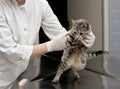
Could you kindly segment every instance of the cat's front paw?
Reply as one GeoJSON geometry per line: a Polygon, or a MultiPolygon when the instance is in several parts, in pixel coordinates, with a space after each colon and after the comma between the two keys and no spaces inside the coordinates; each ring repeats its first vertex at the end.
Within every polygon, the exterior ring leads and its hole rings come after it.
{"type": "Polygon", "coordinates": [[[52,83],[57,84],[59,81],[60,80],[54,79],[53,78],[52,83]]]}
{"type": "Polygon", "coordinates": [[[78,79],[81,77],[78,75],[77,78],[78,79]]]}
{"type": "Polygon", "coordinates": [[[79,79],[80,77],[77,73],[75,76],[76,79],[79,79]]]}

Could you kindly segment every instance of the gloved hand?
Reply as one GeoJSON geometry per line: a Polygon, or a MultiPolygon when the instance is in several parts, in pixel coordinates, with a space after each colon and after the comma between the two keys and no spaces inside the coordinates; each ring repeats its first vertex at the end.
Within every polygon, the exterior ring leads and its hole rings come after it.
{"type": "MultiPolygon", "coordinates": [[[[65,43],[68,33],[69,32],[66,32],[61,35],[55,38],[48,42],[47,41],[47,46],[48,52],[57,51],[63,50],[65,47],[65,43]]],[[[95,40],[95,36],[92,31],[87,35],[87,37],[81,40],[82,43],[88,48],[89,48],[93,45],[95,40]]]]}
{"type": "Polygon", "coordinates": [[[65,47],[65,42],[68,34],[67,30],[66,32],[62,34],[59,36],[58,36],[50,41],[46,42],[47,44],[47,48],[48,52],[57,51],[63,50],[65,47]]]}
{"type": "Polygon", "coordinates": [[[85,37],[85,38],[80,41],[88,48],[92,47],[92,45],[93,45],[95,40],[95,36],[92,31],[85,37]]]}

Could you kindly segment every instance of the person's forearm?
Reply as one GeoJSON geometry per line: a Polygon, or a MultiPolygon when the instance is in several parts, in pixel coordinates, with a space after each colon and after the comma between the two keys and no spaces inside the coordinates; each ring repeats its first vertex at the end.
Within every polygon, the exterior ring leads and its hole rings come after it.
{"type": "Polygon", "coordinates": [[[40,44],[34,45],[31,57],[32,60],[33,58],[41,55],[48,52],[47,50],[47,46],[46,43],[44,43],[40,44]]]}
{"type": "Polygon", "coordinates": [[[47,42],[40,44],[38,44],[33,46],[33,50],[31,55],[31,59],[32,58],[39,56],[48,52],[59,51],[64,49],[66,37],[68,34],[68,32],[66,32],[57,37],[47,42]]]}

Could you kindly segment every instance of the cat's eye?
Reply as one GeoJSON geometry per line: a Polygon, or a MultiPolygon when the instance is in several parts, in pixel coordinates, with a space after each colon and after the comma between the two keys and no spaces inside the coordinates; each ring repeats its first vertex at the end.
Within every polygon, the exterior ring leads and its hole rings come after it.
{"type": "Polygon", "coordinates": [[[75,35],[77,32],[74,32],[75,35]]]}
{"type": "Polygon", "coordinates": [[[83,35],[83,33],[80,33],[80,35],[83,35]]]}
{"type": "Polygon", "coordinates": [[[84,26],[83,24],[83,28],[86,28],[85,24],[84,26]]]}

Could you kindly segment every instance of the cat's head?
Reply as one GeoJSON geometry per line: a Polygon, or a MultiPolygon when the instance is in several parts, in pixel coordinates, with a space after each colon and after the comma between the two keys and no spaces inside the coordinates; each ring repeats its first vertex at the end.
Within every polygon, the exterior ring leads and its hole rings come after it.
{"type": "Polygon", "coordinates": [[[80,42],[81,37],[86,36],[91,30],[91,26],[87,20],[83,19],[78,19],[76,20],[71,20],[72,24],[71,22],[71,28],[69,32],[70,36],[75,40],[77,41],[78,39],[80,42]]]}
{"type": "Polygon", "coordinates": [[[91,25],[90,24],[87,20],[83,19],[72,20],[74,19],[71,20],[72,23],[71,28],[72,26],[71,30],[77,31],[76,32],[81,34],[88,33],[91,31],[91,25]]]}

